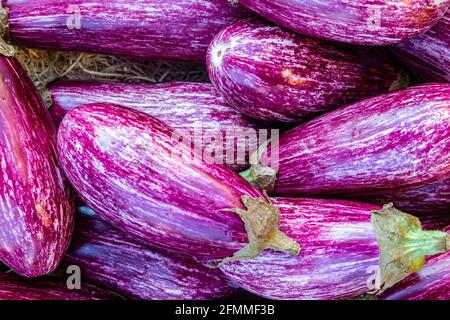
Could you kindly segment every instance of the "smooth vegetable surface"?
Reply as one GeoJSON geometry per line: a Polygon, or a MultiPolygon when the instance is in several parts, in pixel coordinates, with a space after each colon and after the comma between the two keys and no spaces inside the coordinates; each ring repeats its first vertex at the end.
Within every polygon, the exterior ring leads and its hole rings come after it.
{"type": "Polygon", "coordinates": [[[92,81],[60,81],[48,87],[52,101],[51,113],[58,125],[65,114],[77,106],[88,103],[101,102],[115,103],[141,111],[153,116],[164,122],[174,129],[183,130],[188,130],[192,135],[193,140],[205,150],[218,147],[223,151],[224,159],[216,162],[227,164],[234,169],[241,169],[247,165],[249,160],[248,155],[252,148],[246,139],[238,139],[229,144],[230,137],[241,132],[252,132],[258,134],[258,125],[253,121],[229,106],[217,92],[211,84],[205,83],[138,84],[92,81]],[[220,138],[215,142],[207,140],[209,136],[220,138]],[[242,150],[243,158],[239,160],[237,150],[242,150]],[[228,153],[235,154],[236,157],[224,158],[228,153]]]}
{"type": "Polygon", "coordinates": [[[79,266],[85,278],[111,288],[115,291],[134,298],[157,300],[206,299],[223,298],[240,291],[229,283],[218,269],[212,269],[193,259],[179,254],[168,253],[164,250],[152,248],[136,242],[134,238],[102,221],[88,207],[80,208],[75,230],[74,239],[66,259],[70,263],[79,266]]]}
{"type": "Polygon", "coordinates": [[[54,270],[62,259],[71,238],[73,223],[73,205],[69,188],[62,169],[58,165],[56,155],[56,130],[36,88],[15,59],[0,56],[0,163],[1,167],[0,186],[0,260],[17,273],[28,278],[45,274],[54,270]]]}
{"type": "Polygon", "coordinates": [[[412,67],[417,70],[420,75],[427,79],[450,82],[450,12],[448,12],[439,22],[435,27],[418,38],[405,42],[396,45],[394,51],[397,53],[398,57],[406,62],[412,67]]]}
{"type": "Polygon", "coordinates": [[[385,50],[381,49],[357,47],[349,47],[297,34],[258,19],[245,19],[224,28],[215,38],[208,49],[207,62],[210,79],[227,101],[238,110],[252,117],[265,120],[289,122],[295,122],[305,116],[324,112],[365,97],[386,92],[390,89],[399,88],[401,80],[385,50]]]}
{"type": "MultiPolygon", "coordinates": [[[[416,189],[429,184],[443,180],[450,176],[450,84],[427,84],[406,89],[396,92],[367,99],[326,114],[289,131],[280,137],[279,150],[279,157],[270,157],[267,153],[262,155],[260,162],[279,170],[272,192],[283,195],[344,195],[352,197],[371,194],[379,194],[416,189]]],[[[246,174],[249,180],[257,181],[260,167],[256,166],[246,174]]],[[[274,179],[269,177],[259,185],[267,187],[274,179]]]]}
{"type": "Polygon", "coordinates": [[[367,0],[354,1],[349,0],[235,0],[232,1],[259,14],[265,18],[289,29],[308,35],[332,40],[364,45],[387,45],[416,37],[430,29],[443,16],[450,4],[448,0],[429,1],[425,0],[398,1],[394,0],[383,0],[379,1],[367,0]]]}
{"type": "MultiPolygon", "coordinates": [[[[272,201],[282,214],[280,229],[300,244],[303,251],[297,256],[291,257],[268,251],[252,261],[242,261],[232,262],[222,265],[221,269],[232,281],[248,291],[267,298],[276,299],[341,299],[355,296],[375,290],[380,253],[374,228],[371,223],[370,212],[380,207],[363,203],[338,200],[329,200],[294,198],[276,198],[272,201]]],[[[417,242],[408,240],[396,243],[395,247],[382,252],[382,260],[394,250],[396,258],[385,265],[409,266],[408,255],[426,245],[423,239],[417,242]]],[[[441,226],[430,221],[425,225],[432,228],[441,226]]],[[[429,237],[429,231],[415,233],[429,237]]],[[[401,227],[408,235],[411,230],[401,227]]],[[[386,220],[384,224],[389,224],[394,220],[386,220]]],[[[392,276],[401,271],[399,268],[392,276]]]]}
{"type": "Polygon", "coordinates": [[[245,246],[254,254],[259,253],[270,244],[293,254],[298,253],[298,246],[278,232],[279,213],[263,200],[264,195],[224,165],[208,164],[197,157],[188,144],[182,142],[167,125],[148,115],[128,108],[109,104],[90,104],[75,108],[67,114],[59,128],[58,137],[58,155],[68,177],[81,197],[101,218],[127,232],[152,244],[187,254],[215,258],[225,258],[241,248],[247,241],[258,244],[257,248],[245,246]],[[249,220],[257,220],[261,227],[255,229],[249,220]],[[234,208],[242,210],[238,214],[228,211],[234,208]],[[245,221],[248,239],[241,221],[245,221]],[[253,232],[259,232],[257,239],[253,239],[253,232]]]}
{"type": "Polygon", "coordinates": [[[49,278],[45,278],[37,280],[23,279],[11,274],[0,273],[0,300],[115,300],[120,299],[118,296],[111,292],[106,291],[87,283],[83,282],[81,288],[72,290],[68,289],[66,285],[66,279],[49,278]]]}
{"type": "Polygon", "coordinates": [[[127,56],[139,58],[203,61],[209,43],[215,34],[224,26],[245,15],[244,11],[230,4],[225,0],[111,0],[107,1],[87,0],[2,0],[3,6],[7,10],[11,41],[15,44],[32,48],[67,50],[92,52],[127,56]]]}

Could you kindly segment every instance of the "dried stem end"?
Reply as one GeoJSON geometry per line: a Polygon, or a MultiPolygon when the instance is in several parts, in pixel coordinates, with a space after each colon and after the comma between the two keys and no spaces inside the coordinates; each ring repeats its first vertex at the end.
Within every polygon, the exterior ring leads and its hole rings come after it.
{"type": "Polygon", "coordinates": [[[240,173],[241,176],[253,185],[258,188],[262,190],[267,190],[268,192],[272,191],[276,180],[277,172],[273,169],[269,167],[264,166],[257,164],[250,167],[250,168],[240,173]]]}
{"type": "Polygon", "coordinates": [[[379,294],[391,287],[412,273],[419,271],[425,264],[425,257],[429,255],[445,252],[449,250],[450,234],[440,231],[430,231],[422,230],[421,224],[418,218],[395,209],[392,204],[384,205],[382,210],[372,212],[372,216],[371,221],[378,241],[380,258],[379,261],[379,270],[375,284],[376,293],[379,294]]]}
{"type": "Polygon", "coordinates": [[[244,223],[247,232],[249,243],[231,256],[220,261],[216,266],[219,266],[230,261],[255,258],[261,254],[265,249],[271,249],[287,253],[293,256],[298,255],[301,249],[298,243],[279,230],[280,213],[277,208],[261,199],[257,198],[252,198],[248,196],[243,196],[242,201],[246,209],[225,209],[237,213],[244,223]]]}
{"type": "Polygon", "coordinates": [[[0,2],[0,54],[9,57],[11,57],[15,55],[17,50],[6,42],[9,40],[9,30],[8,17],[8,13],[7,9],[3,7],[1,1],[0,2]]]}

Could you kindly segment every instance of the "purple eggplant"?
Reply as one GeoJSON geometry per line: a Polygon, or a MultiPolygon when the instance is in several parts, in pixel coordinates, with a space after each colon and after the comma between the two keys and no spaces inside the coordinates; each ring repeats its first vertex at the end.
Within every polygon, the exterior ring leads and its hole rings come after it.
{"type": "Polygon", "coordinates": [[[411,190],[443,180],[450,177],[450,84],[428,84],[410,88],[364,100],[329,113],[290,130],[279,138],[279,153],[274,155],[267,152],[260,152],[260,163],[241,174],[263,188],[272,188],[277,169],[277,176],[273,188],[274,194],[285,195],[342,195],[348,197],[359,197],[365,195],[411,190]],[[273,171],[268,173],[268,165],[273,171]]]}
{"type": "Polygon", "coordinates": [[[53,271],[61,261],[70,241],[73,225],[73,204],[69,186],[62,170],[57,162],[56,149],[56,129],[36,88],[15,59],[0,56],[0,132],[0,161],[2,174],[0,180],[0,260],[17,273],[27,277],[36,277],[53,271]]]}
{"type": "MultiPolygon", "coordinates": [[[[421,270],[405,279],[394,287],[386,291],[381,297],[382,299],[389,300],[450,300],[450,276],[449,272],[450,266],[450,251],[443,254],[432,258],[428,260],[426,266],[421,270]]],[[[450,231],[449,227],[446,231],[450,231]]]]}
{"type": "Polygon", "coordinates": [[[233,258],[255,256],[267,247],[275,247],[292,254],[298,253],[298,245],[278,231],[279,212],[264,200],[262,193],[225,166],[202,161],[197,153],[193,151],[189,142],[183,141],[182,136],[157,119],[135,110],[112,104],[99,103],[80,106],[70,111],[60,125],[58,133],[58,153],[60,161],[69,179],[83,200],[104,220],[128,233],[148,243],[185,254],[213,258],[223,258],[233,254],[233,258]]]}
{"type": "MultiPolygon", "coordinates": [[[[380,233],[376,235],[374,227],[371,223],[370,212],[379,209],[378,206],[348,201],[293,198],[275,198],[272,203],[280,210],[282,217],[279,228],[300,244],[303,250],[298,256],[292,257],[273,252],[267,251],[252,261],[237,261],[224,264],[220,268],[229,279],[244,289],[263,297],[274,299],[340,299],[347,298],[376,290],[377,273],[380,253],[377,236],[383,237],[387,234],[380,233]]],[[[421,246],[429,250],[426,240],[434,237],[435,231],[421,231],[412,234],[409,226],[401,230],[409,235],[413,234],[417,235],[417,241],[409,239],[402,243],[395,243],[387,252],[393,250],[397,259],[401,256],[402,262],[409,261],[405,256],[421,246]]],[[[440,237],[439,246],[450,238],[447,233],[437,231],[440,237]]],[[[382,223],[391,226],[391,222],[396,219],[394,214],[382,223]]],[[[442,227],[442,225],[430,220],[426,227],[442,227]]],[[[424,262],[415,254],[411,254],[417,262],[424,262]]],[[[385,262],[381,267],[393,265],[385,262]]],[[[384,253],[381,259],[386,259],[384,253]]],[[[397,265],[399,261],[393,261],[397,265]]],[[[389,209],[385,208],[381,212],[389,209]]]]}
{"type": "Polygon", "coordinates": [[[348,43],[366,45],[386,45],[417,37],[431,28],[444,14],[449,6],[450,1],[446,0],[431,1],[427,0],[414,0],[408,1],[386,0],[377,1],[369,0],[352,1],[344,0],[240,0],[231,1],[257,13],[267,19],[289,29],[311,36],[348,43]]]}
{"type": "Polygon", "coordinates": [[[117,300],[121,298],[114,293],[103,290],[93,285],[83,282],[81,288],[72,290],[67,288],[65,279],[59,279],[50,277],[43,279],[23,279],[11,274],[0,273],[0,300],[117,300]]]}
{"type": "Polygon", "coordinates": [[[423,76],[423,78],[441,81],[450,82],[450,12],[448,12],[435,27],[420,37],[409,41],[397,44],[394,49],[400,59],[406,62],[423,76]]]}
{"type": "Polygon", "coordinates": [[[225,0],[111,0],[107,1],[89,0],[2,0],[2,4],[8,16],[9,34],[12,43],[26,47],[61,50],[93,52],[142,58],[196,61],[204,61],[207,48],[214,35],[223,27],[246,15],[243,10],[232,5],[225,0]]]}
{"type": "MultiPolygon", "coordinates": [[[[175,129],[184,130],[189,130],[193,136],[200,132],[197,142],[202,143],[202,137],[220,135],[221,147],[224,157],[229,151],[240,150],[246,150],[239,164],[237,155],[230,161],[224,158],[221,162],[226,163],[233,169],[242,169],[248,165],[249,157],[249,152],[252,148],[248,140],[244,139],[238,139],[232,144],[227,143],[227,136],[236,132],[253,132],[258,135],[258,125],[229,106],[216,91],[212,85],[207,83],[178,83],[156,84],[133,84],[110,82],[86,81],[68,81],[58,82],[48,87],[53,103],[50,111],[58,125],[67,112],[79,105],[98,102],[116,103],[152,115],[175,129]]],[[[214,145],[204,142],[203,149],[214,148],[214,145]]]]}
{"type": "Polygon", "coordinates": [[[397,209],[407,212],[413,212],[418,215],[428,215],[432,214],[437,215],[448,215],[450,212],[450,179],[449,179],[431,184],[418,189],[402,192],[375,195],[364,198],[365,202],[380,204],[392,202],[397,209]]]}
{"type": "Polygon", "coordinates": [[[406,78],[398,74],[385,49],[357,47],[346,47],[338,44],[293,33],[271,24],[255,19],[244,19],[224,28],[215,38],[208,49],[207,62],[210,79],[229,104],[245,114],[255,118],[272,121],[295,122],[303,117],[325,112],[368,96],[386,92],[390,89],[397,89],[406,78]]]}
{"type": "Polygon", "coordinates": [[[131,237],[121,231],[102,221],[88,207],[82,207],[78,217],[73,241],[66,257],[67,262],[80,267],[84,278],[109,287],[115,291],[130,297],[141,299],[161,299],[165,300],[204,299],[223,298],[240,291],[229,283],[218,269],[212,269],[191,258],[176,254],[171,254],[159,249],[152,248],[137,242],[131,237]]]}

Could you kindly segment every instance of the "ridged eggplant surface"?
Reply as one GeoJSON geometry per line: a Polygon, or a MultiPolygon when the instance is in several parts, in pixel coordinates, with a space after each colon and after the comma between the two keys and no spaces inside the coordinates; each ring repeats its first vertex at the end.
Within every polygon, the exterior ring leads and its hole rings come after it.
{"type": "Polygon", "coordinates": [[[394,50],[399,58],[405,61],[421,75],[426,79],[432,79],[446,82],[450,82],[450,12],[448,12],[439,22],[435,27],[418,38],[405,42],[397,44],[394,50]]]}
{"type": "Polygon", "coordinates": [[[197,61],[204,61],[208,44],[221,28],[246,15],[243,10],[232,5],[225,0],[111,0],[107,1],[89,0],[3,0],[3,6],[8,11],[9,37],[14,44],[34,48],[91,52],[143,58],[197,61]]]}
{"type": "MultiPolygon", "coordinates": [[[[103,219],[128,233],[149,243],[186,254],[216,258],[224,258],[241,249],[246,242],[253,242],[246,235],[243,222],[238,214],[226,210],[247,208],[253,217],[273,217],[268,211],[273,209],[265,202],[263,194],[227,167],[202,161],[186,142],[181,141],[167,125],[149,115],[125,107],[108,104],[90,104],[75,108],[66,115],[59,128],[58,137],[58,152],[60,161],[73,185],[83,200],[103,219]]],[[[266,223],[277,224],[278,214],[274,214],[275,218],[261,223],[264,230],[266,223]]],[[[281,237],[279,233],[272,229],[271,236],[281,237]]]]}
{"type": "Polygon", "coordinates": [[[168,253],[161,249],[151,248],[138,242],[132,237],[102,221],[87,208],[80,208],[80,213],[77,217],[74,239],[65,260],[80,267],[84,278],[108,287],[126,296],[140,299],[163,300],[210,299],[226,297],[239,291],[236,287],[231,286],[229,282],[218,269],[213,269],[206,266],[192,258],[172,253],[168,253]]]}
{"type": "Polygon", "coordinates": [[[52,271],[57,267],[68,246],[72,234],[73,222],[73,204],[69,188],[62,169],[57,162],[56,151],[56,130],[40,96],[33,84],[21,67],[17,60],[0,56],[0,164],[2,173],[0,177],[0,260],[17,273],[27,277],[39,276],[52,271]]]}
{"type": "Polygon", "coordinates": [[[189,130],[193,136],[198,135],[197,141],[204,149],[209,146],[215,147],[206,141],[207,137],[219,135],[222,139],[221,149],[226,155],[229,149],[235,155],[234,160],[228,162],[226,158],[220,162],[227,163],[232,169],[241,169],[247,165],[249,160],[246,139],[237,139],[235,143],[229,144],[226,139],[236,132],[252,131],[258,134],[257,130],[260,126],[228,105],[214,88],[212,84],[204,83],[186,83],[148,84],[136,84],[112,82],[88,81],[60,81],[48,87],[52,101],[51,114],[58,125],[65,114],[77,106],[89,103],[102,102],[119,104],[151,115],[164,122],[174,129],[189,130]],[[237,150],[245,150],[245,156],[242,160],[242,164],[238,164],[237,150]]]}
{"type": "Polygon", "coordinates": [[[208,49],[207,62],[210,79],[218,90],[230,104],[245,114],[258,119],[273,121],[294,122],[308,115],[321,113],[368,96],[376,95],[398,87],[401,79],[385,50],[352,46],[348,47],[322,40],[312,38],[291,32],[269,23],[256,19],[244,19],[224,28],[215,38],[208,49]]]}
{"type": "Polygon", "coordinates": [[[257,13],[267,19],[289,29],[308,35],[331,40],[363,45],[388,45],[416,37],[430,29],[443,16],[450,4],[449,0],[412,0],[408,1],[388,0],[361,0],[357,1],[351,0],[232,0],[236,3],[257,13]]]}
{"type": "Polygon", "coordinates": [[[66,280],[53,278],[34,280],[26,280],[10,274],[0,273],[0,300],[116,300],[120,299],[119,296],[87,283],[82,283],[81,289],[68,289],[66,285],[66,280]]]}
{"type": "MultiPolygon", "coordinates": [[[[412,190],[446,179],[450,176],[450,84],[426,84],[367,99],[326,114],[289,131],[280,137],[279,148],[279,159],[263,155],[260,160],[263,165],[273,160],[272,167],[279,169],[273,190],[275,194],[286,195],[341,195],[350,196],[374,194],[412,190]]],[[[251,179],[258,180],[257,173],[259,168],[255,165],[251,179]]],[[[274,180],[269,179],[261,187],[269,184],[274,180]]]]}

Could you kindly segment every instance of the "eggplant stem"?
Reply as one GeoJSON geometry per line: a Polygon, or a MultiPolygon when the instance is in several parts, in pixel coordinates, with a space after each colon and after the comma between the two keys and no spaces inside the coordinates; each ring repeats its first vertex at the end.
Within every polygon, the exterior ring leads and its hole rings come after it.
{"type": "Polygon", "coordinates": [[[244,224],[248,237],[249,243],[231,256],[220,261],[214,266],[218,267],[231,261],[246,259],[252,259],[257,257],[266,249],[271,249],[287,253],[293,256],[300,254],[300,247],[298,243],[279,230],[280,213],[278,209],[269,203],[259,198],[253,198],[245,195],[241,198],[246,210],[234,208],[235,209],[224,209],[222,210],[232,211],[239,215],[244,224]]]}
{"type": "Polygon", "coordinates": [[[7,8],[4,8],[1,1],[0,2],[0,54],[9,57],[15,56],[15,55],[17,51],[14,47],[7,43],[9,39],[9,34],[8,13],[7,8]]]}
{"type": "Polygon", "coordinates": [[[424,267],[426,261],[425,256],[446,252],[450,250],[450,234],[442,231],[436,231],[422,230],[421,224],[418,218],[395,209],[391,203],[383,207],[383,209],[376,211],[372,211],[372,223],[377,239],[379,247],[379,270],[375,284],[375,289],[377,294],[381,293],[406,277],[411,274],[418,271],[424,267]]]}

